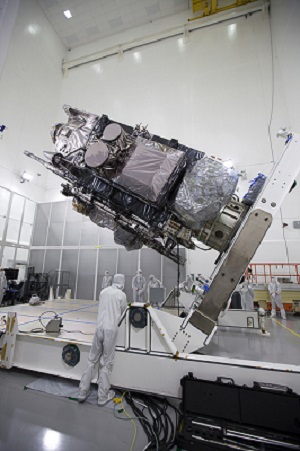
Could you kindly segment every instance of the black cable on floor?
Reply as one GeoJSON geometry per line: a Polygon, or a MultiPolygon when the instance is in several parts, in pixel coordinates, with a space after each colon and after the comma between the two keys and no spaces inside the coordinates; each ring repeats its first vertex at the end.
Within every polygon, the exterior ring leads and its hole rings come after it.
{"type": "Polygon", "coordinates": [[[125,395],[126,402],[130,405],[135,416],[139,420],[147,438],[148,444],[143,451],[150,450],[168,451],[172,449],[175,444],[176,434],[179,422],[180,411],[166,399],[151,396],[139,393],[127,392],[125,395]],[[175,421],[171,417],[171,410],[175,415],[175,421]],[[143,408],[139,408],[137,404],[141,404],[143,408]],[[148,414],[146,415],[146,409],[148,414]]]}

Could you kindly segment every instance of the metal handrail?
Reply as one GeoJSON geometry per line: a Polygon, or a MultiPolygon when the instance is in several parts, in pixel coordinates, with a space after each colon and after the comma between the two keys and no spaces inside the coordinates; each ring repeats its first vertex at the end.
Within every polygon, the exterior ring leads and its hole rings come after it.
{"type": "Polygon", "coordinates": [[[268,283],[271,281],[271,277],[287,278],[292,283],[296,283],[300,284],[300,263],[251,263],[248,268],[246,275],[248,279],[252,280],[252,282],[256,284],[261,283],[268,283]]]}

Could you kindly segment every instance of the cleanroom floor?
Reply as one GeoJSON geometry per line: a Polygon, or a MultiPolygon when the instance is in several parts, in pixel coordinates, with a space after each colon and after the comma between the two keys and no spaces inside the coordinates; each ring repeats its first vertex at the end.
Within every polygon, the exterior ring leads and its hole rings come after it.
{"type": "MultiPolygon", "coordinates": [[[[87,403],[80,404],[76,401],[32,390],[24,390],[25,386],[41,376],[33,372],[29,372],[16,369],[8,370],[0,369],[0,397],[1,401],[0,418],[0,451],[110,451],[118,451],[129,450],[133,439],[134,429],[131,421],[123,421],[114,417],[113,409],[108,407],[101,407],[87,403]]],[[[137,431],[134,450],[142,450],[147,444],[147,438],[139,423],[135,420],[137,431]]]]}
{"type": "Polygon", "coordinates": [[[300,365],[300,354],[299,350],[300,340],[300,316],[295,316],[291,313],[287,313],[287,320],[282,320],[280,316],[274,318],[266,317],[265,326],[270,335],[263,335],[257,330],[225,327],[219,328],[209,344],[198,352],[202,354],[238,359],[287,364],[296,365],[300,365]]]}
{"type": "MultiPolygon", "coordinates": [[[[28,304],[20,304],[13,306],[4,307],[0,309],[0,319],[3,313],[10,312],[17,312],[17,315],[19,331],[28,333],[33,329],[42,328],[56,314],[63,319],[63,327],[60,333],[54,337],[80,342],[91,343],[95,330],[98,308],[98,302],[94,301],[78,300],[56,300],[52,301],[46,301],[40,305],[31,306],[28,304]]],[[[44,331],[40,333],[34,333],[34,336],[44,335],[44,331]]],[[[6,330],[3,324],[0,330],[6,330]]]]}
{"type": "MultiPolygon", "coordinates": [[[[282,320],[280,316],[273,318],[267,317],[265,326],[270,335],[264,337],[259,330],[225,327],[220,327],[209,344],[197,352],[201,354],[253,361],[300,365],[300,354],[299,350],[300,338],[300,316],[295,316],[291,313],[287,313],[287,321],[282,320]]],[[[9,311],[17,311],[19,330],[28,332],[32,329],[42,327],[38,317],[43,314],[42,321],[44,325],[56,313],[63,318],[63,328],[57,338],[87,343],[91,343],[95,329],[98,309],[98,301],[73,300],[57,300],[53,301],[46,301],[43,305],[33,306],[25,304],[0,308],[0,316],[9,311]]],[[[5,330],[5,326],[1,325],[0,330],[5,330]]],[[[43,333],[33,335],[45,335],[43,333]]]]}
{"type": "MultiPolygon", "coordinates": [[[[40,377],[37,373],[14,369],[8,370],[0,369],[0,396],[2,409],[0,409],[0,451],[81,451],[87,449],[91,451],[101,450],[105,451],[130,449],[134,431],[131,421],[122,421],[114,417],[113,410],[108,407],[100,407],[87,403],[81,404],[69,399],[31,390],[23,390],[26,385],[40,377]]],[[[289,313],[285,322],[279,316],[275,319],[266,318],[266,329],[270,332],[270,336],[262,336],[258,330],[226,328],[219,328],[209,345],[199,351],[202,354],[245,360],[260,361],[300,365],[299,345],[300,333],[300,318],[289,313]]],[[[34,328],[41,327],[38,317],[44,312],[53,311],[62,316],[64,326],[60,337],[87,342],[91,342],[95,328],[98,306],[98,302],[73,300],[58,300],[56,301],[47,301],[44,305],[32,307],[25,304],[0,309],[0,319],[9,311],[17,311],[19,330],[29,331],[34,328]]],[[[147,445],[147,438],[137,421],[137,435],[134,449],[141,450],[147,445]]],[[[50,312],[44,314],[44,323],[54,315],[50,312]]]]}

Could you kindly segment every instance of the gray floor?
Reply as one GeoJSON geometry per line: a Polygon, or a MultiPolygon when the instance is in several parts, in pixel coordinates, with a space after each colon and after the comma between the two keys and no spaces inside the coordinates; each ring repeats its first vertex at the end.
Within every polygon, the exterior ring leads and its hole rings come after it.
{"type": "MultiPolygon", "coordinates": [[[[23,389],[27,384],[39,378],[39,374],[14,369],[8,371],[0,369],[0,451],[107,451],[130,450],[133,436],[133,427],[131,422],[119,420],[114,417],[112,409],[104,407],[100,408],[91,404],[79,404],[75,401],[39,392],[23,389]]],[[[299,343],[300,335],[300,318],[289,314],[286,321],[282,321],[278,316],[275,321],[267,317],[266,328],[270,333],[270,337],[263,337],[256,331],[227,328],[220,328],[210,344],[200,351],[204,354],[229,357],[233,358],[293,364],[300,365],[299,343]]],[[[147,439],[137,420],[137,434],[134,451],[140,451],[147,445],[147,439]]]]}
{"type": "MultiPolygon", "coordinates": [[[[37,374],[14,369],[12,370],[0,370],[0,451],[107,451],[130,450],[133,437],[133,426],[131,421],[123,421],[114,417],[112,409],[88,404],[79,404],[75,401],[31,390],[24,390],[24,386],[41,376],[37,374]]],[[[140,451],[147,445],[147,439],[137,420],[137,435],[134,450],[140,451]]]]}
{"type": "Polygon", "coordinates": [[[270,336],[263,336],[257,330],[253,330],[236,328],[219,328],[209,345],[201,349],[200,353],[206,355],[220,356],[246,360],[252,360],[264,362],[280,363],[296,365],[300,365],[300,317],[288,312],[286,321],[282,320],[280,315],[273,319],[267,316],[265,325],[266,330],[270,332],[270,336]]]}

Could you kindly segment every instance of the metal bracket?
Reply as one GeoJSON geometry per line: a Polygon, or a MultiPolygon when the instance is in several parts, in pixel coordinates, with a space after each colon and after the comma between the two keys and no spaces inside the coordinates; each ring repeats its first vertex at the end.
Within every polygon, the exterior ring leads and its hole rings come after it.
{"type": "Polygon", "coordinates": [[[210,287],[210,288],[201,304],[193,314],[190,319],[191,324],[209,336],[217,323],[218,318],[231,294],[235,288],[246,269],[256,250],[261,242],[272,222],[272,215],[261,210],[254,210],[248,217],[245,225],[240,234],[230,249],[210,287]]]}

